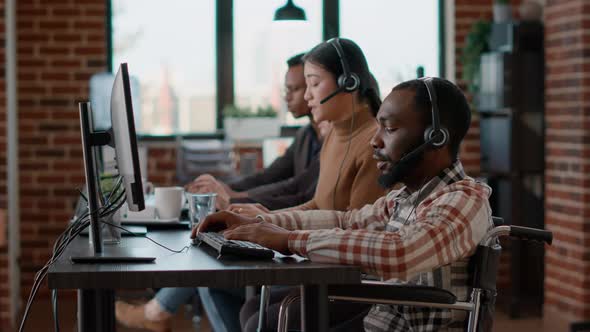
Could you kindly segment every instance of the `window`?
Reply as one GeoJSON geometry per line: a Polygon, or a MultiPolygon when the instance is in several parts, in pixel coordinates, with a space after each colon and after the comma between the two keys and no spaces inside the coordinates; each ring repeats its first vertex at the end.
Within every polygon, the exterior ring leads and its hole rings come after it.
{"type": "Polygon", "coordinates": [[[164,2],[157,0],[112,0],[112,57],[115,70],[120,62],[128,62],[130,74],[138,79],[140,86],[140,105],[136,105],[136,121],[139,134],[151,135],[167,135],[179,133],[204,132],[212,132],[216,130],[216,85],[215,0],[168,0],[164,2]]]}
{"type": "Polygon", "coordinates": [[[322,1],[314,0],[295,0],[296,5],[304,9],[307,17],[307,22],[279,22],[273,21],[274,12],[286,1],[268,1],[234,0],[233,4],[234,30],[234,54],[235,102],[237,107],[254,109],[258,107],[265,107],[270,106],[277,110],[280,118],[287,124],[294,124],[302,121],[296,121],[286,111],[286,105],[283,100],[282,95],[284,76],[287,70],[286,60],[296,54],[307,51],[317,44],[322,41],[322,1]]]}
{"type": "Polygon", "coordinates": [[[362,49],[367,59],[369,67],[379,83],[382,97],[386,96],[394,86],[403,81],[417,77],[416,71],[418,66],[423,66],[426,76],[440,76],[439,62],[440,56],[439,33],[439,15],[438,0],[401,1],[381,0],[340,0],[340,35],[344,38],[348,38],[356,42],[362,49]]]}
{"type": "MultiPolygon", "coordinates": [[[[307,22],[273,22],[274,12],[286,1],[225,0],[233,5],[233,13],[222,13],[224,17],[233,17],[233,82],[235,107],[253,109],[271,107],[277,111],[282,122],[288,124],[304,124],[307,119],[295,120],[287,113],[282,94],[287,59],[295,54],[307,51],[322,41],[323,24],[329,25],[343,37],[352,39],[363,49],[371,69],[379,83],[382,97],[386,96],[392,87],[402,81],[416,77],[417,66],[424,67],[426,75],[440,76],[439,11],[440,0],[397,1],[383,0],[339,0],[339,22],[323,22],[323,0],[295,0],[296,5],[304,9],[307,16],[307,22]]],[[[160,0],[111,0],[112,49],[111,53],[114,69],[121,62],[129,62],[130,73],[139,81],[141,102],[136,107],[138,133],[145,135],[167,135],[195,133],[210,133],[216,130],[217,118],[217,81],[216,16],[216,0],[169,0],[164,3],[160,0]]],[[[326,2],[334,5],[336,0],[326,2]]]]}

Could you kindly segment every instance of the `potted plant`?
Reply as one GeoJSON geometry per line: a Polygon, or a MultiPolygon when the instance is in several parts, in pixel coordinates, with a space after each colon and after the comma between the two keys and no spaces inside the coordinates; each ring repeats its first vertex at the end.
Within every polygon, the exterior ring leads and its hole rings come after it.
{"type": "Polygon", "coordinates": [[[274,137],[279,136],[280,126],[276,111],[269,105],[263,107],[259,106],[255,111],[248,107],[239,107],[235,105],[228,105],[223,108],[224,120],[224,128],[227,137],[233,140],[254,139],[259,139],[267,137],[274,137]]]}
{"type": "Polygon", "coordinates": [[[487,21],[479,20],[473,24],[470,31],[466,37],[465,42],[460,59],[462,64],[462,78],[467,85],[467,91],[475,97],[479,91],[480,75],[480,60],[482,53],[489,51],[489,39],[491,28],[491,24],[487,21]]]}

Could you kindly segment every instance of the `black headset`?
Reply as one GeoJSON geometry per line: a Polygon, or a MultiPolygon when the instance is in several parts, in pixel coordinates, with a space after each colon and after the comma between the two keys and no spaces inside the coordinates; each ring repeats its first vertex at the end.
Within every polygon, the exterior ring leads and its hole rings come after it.
{"type": "Polygon", "coordinates": [[[436,148],[440,148],[448,143],[449,137],[449,132],[445,127],[441,127],[440,120],[437,97],[435,88],[433,82],[435,78],[429,77],[424,77],[419,79],[423,81],[427,89],[427,90],[431,104],[432,122],[431,126],[427,127],[424,133],[424,141],[429,143],[432,147],[436,148]]]}
{"type": "Polygon", "coordinates": [[[326,97],[321,100],[319,104],[323,104],[339,93],[342,92],[353,92],[360,87],[360,80],[359,76],[355,73],[350,71],[349,65],[344,55],[344,51],[339,41],[339,38],[332,38],[326,42],[334,47],[338,55],[343,71],[343,73],[337,78],[338,89],[337,89],[326,97]]]}
{"type": "Polygon", "coordinates": [[[436,91],[433,82],[435,78],[429,77],[423,77],[418,79],[425,83],[431,105],[432,124],[425,129],[424,134],[424,143],[403,156],[397,163],[398,167],[403,167],[409,164],[425,150],[430,147],[437,149],[441,148],[448,143],[449,137],[449,132],[445,127],[441,127],[436,91]]]}

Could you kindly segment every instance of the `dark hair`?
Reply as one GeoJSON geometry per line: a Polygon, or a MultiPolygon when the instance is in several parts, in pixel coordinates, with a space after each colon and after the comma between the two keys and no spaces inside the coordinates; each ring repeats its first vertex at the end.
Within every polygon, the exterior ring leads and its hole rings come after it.
{"type": "MultiPolygon", "coordinates": [[[[365,56],[359,46],[354,42],[348,39],[339,38],[339,42],[344,52],[343,56],[348,64],[350,71],[357,74],[360,80],[359,93],[361,100],[368,103],[372,113],[376,114],[381,104],[381,100],[377,92],[377,83],[371,76],[365,56]]],[[[344,72],[336,49],[328,42],[322,42],[306,53],[303,59],[304,63],[308,61],[314,64],[321,66],[329,72],[333,74],[336,80],[344,72]]]]}
{"type": "MultiPolygon", "coordinates": [[[[471,120],[471,110],[464,94],[456,85],[446,79],[438,78],[434,78],[432,83],[436,91],[440,121],[442,126],[446,127],[449,132],[449,146],[452,157],[456,158],[458,154],[460,145],[470,126],[471,120]]],[[[420,80],[416,79],[401,83],[392,89],[392,91],[407,89],[412,89],[415,93],[415,103],[418,110],[424,112],[424,121],[426,126],[430,126],[432,122],[432,107],[428,91],[424,82],[420,80]]]]}
{"type": "Polygon", "coordinates": [[[299,65],[303,65],[303,60],[305,53],[300,53],[288,59],[287,62],[288,68],[290,68],[299,65]]]}

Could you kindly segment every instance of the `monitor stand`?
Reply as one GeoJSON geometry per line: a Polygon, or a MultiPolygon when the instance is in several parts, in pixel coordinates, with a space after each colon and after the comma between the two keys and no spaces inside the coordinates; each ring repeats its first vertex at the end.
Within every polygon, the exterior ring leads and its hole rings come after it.
{"type": "Polygon", "coordinates": [[[71,261],[75,263],[119,263],[142,262],[153,262],[155,257],[146,255],[145,249],[137,248],[125,248],[118,245],[108,246],[103,246],[102,234],[99,226],[100,222],[99,209],[99,184],[96,166],[96,159],[94,154],[93,147],[108,145],[111,141],[111,134],[108,132],[94,132],[92,122],[92,112],[89,102],[80,102],[79,107],[84,163],[88,194],[88,206],[90,218],[90,236],[92,240],[92,245],[86,250],[70,257],[71,261]]]}
{"type": "MultiPolygon", "coordinates": [[[[133,233],[133,234],[129,233],[125,231],[121,231],[121,237],[145,236],[146,235],[148,231],[146,226],[136,225],[126,225],[124,226],[126,230],[133,233]]],[[[90,230],[90,226],[87,227],[81,231],[80,235],[85,236],[89,236],[90,230]]]]}
{"type": "Polygon", "coordinates": [[[109,245],[104,245],[102,253],[94,253],[94,249],[89,247],[86,252],[82,251],[70,256],[70,260],[74,263],[88,264],[105,263],[151,263],[155,261],[156,257],[150,256],[148,251],[144,248],[138,248],[122,247],[118,245],[111,246],[109,245]]]}

